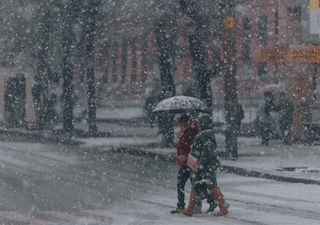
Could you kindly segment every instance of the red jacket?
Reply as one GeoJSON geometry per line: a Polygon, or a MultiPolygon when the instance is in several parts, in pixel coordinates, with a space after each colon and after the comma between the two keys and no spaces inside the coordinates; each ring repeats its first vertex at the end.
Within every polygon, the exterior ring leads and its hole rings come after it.
{"type": "Polygon", "coordinates": [[[194,138],[198,131],[197,129],[187,128],[183,133],[179,135],[178,139],[177,148],[177,155],[176,159],[178,164],[181,166],[186,166],[187,161],[187,157],[191,150],[191,145],[194,138]]]}

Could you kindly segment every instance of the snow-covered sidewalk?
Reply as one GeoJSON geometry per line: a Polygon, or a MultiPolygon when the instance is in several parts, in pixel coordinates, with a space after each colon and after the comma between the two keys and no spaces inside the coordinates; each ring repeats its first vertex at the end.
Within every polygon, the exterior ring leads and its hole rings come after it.
{"type": "MultiPolygon", "coordinates": [[[[294,182],[311,183],[320,184],[320,146],[311,146],[300,144],[285,145],[279,140],[272,140],[269,146],[260,146],[261,139],[254,137],[239,137],[239,159],[236,161],[222,160],[223,170],[243,175],[259,177],[294,182]]],[[[80,143],[83,148],[95,149],[101,151],[109,151],[116,150],[148,155],[157,158],[165,158],[173,161],[176,152],[176,148],[165,148],[157,147],[160,139],[157,127],[142,126],[138,124],[107,122],[98,122],[98,130],[110,134],[108,137],[96,138],[75,138],[71,140],[76,143],[80,143]]],[[[107,120],[116,118],[130,121],[143,116],[142,110],[141,106],[127,106],[108,108],[98,110],[98,119],[103,119],[107,120]]],[[[37,139],[37,135],[45,139],[54,139],[62,137],[51,137],[49,133],[17,129],[0,129],[2,131],[10,136],[15,133],[19,133],[37,139]]],[[[217,133],[218,151],[224,152],[224,136],[217,133]]],[[[75,124],[76,129],[87,130],[87,124],[79,122],[75,124]]],[[[176,126],[176,134],[179,129],[176,126]]]]}
{"type": "Polygon", "coordinates": [[[320,146],[309,146],[302,144],[285,145],[279,140],[275,140],[271,141],[269,146],[260,146],[260,139],[256,138],[251,138],[239,137],[239,161],[223,161],[225,165],[244,168],[250,171],[258,171],[262,174],[271,174],[275,176],[282,176],[300,179],[304,179],[317,181],[320,185],[320,146]]]}
{"type": "MultiPolygon", "coordinates": [[[[309,146],[302,144],[285,145],[278,140],[272,140],[269,146],[260,146],[260,139],[253,137],[239,137],[239,158],[237,161],[221,160],[224,170],[241,175],[252,176],[264,178],[273,179],[291,182],[297,182],[315,184],[320,184],[320,146],[309,146]]],[[[174,159],[176,148],[166,148],[156,147],[154,144],[160,141],[158,137],[149,137],[145,138],[139,137],[123,138],[86,138],[76,139],[84,143],[84,146],[91,148],[98,148],[102,151],[119,150],[124,150],[127,152],[135,154],[136,153],[154,156],[156,158],[163,158],[174,159]]],[[[224,151],[224,136],[217,133],[218,151],[224,151]]]]}

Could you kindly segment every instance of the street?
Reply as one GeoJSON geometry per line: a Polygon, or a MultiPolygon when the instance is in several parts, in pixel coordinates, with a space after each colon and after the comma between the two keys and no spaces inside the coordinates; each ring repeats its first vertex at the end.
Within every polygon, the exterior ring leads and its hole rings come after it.
{"type": "MultiPolygon", "coordinates": [[[[282,224],[318,224],[320,220],[319,210],[320,206],[319,187],[315,185],[292,184],[255,178],[242,177],[224,173],[218,173],[218,182],[227,199],[231,205],[230,214],[223,218],[218,218],[204,214],[191,217],[168,213],[176,206],[176,179],[177,167],[174,163],[138,156],[111,152],[93,153],[80,146],[64,146],[25,142],[2,142],[0,144],[1,163],[0,178],[0,224],[6,225],[43,224],[63,224],[67,225],[76,224],[90,224],[95,225],[102,224],[113,225],[128,224],[132,225],[165,224],[211,224],[215,221],[219,224],[282,224]]],[[[203,201],[203,212],[208,208],[207,203],[203,201]]],[[[190,184],[186,188],[189,195],[190,184]]]]}

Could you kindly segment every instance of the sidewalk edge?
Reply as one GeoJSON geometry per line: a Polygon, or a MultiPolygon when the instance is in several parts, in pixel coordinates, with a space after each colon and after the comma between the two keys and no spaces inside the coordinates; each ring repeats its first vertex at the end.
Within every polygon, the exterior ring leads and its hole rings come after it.
{"type": "MultiPolygon", "coordinates": [[[[320,181],[318,180],[306,179],[302,178],[298,178],[286,176],[276,175],[275,174],[258,171],[245,169],[240,167],[225,165],[220,166],[220,171],[248,177],[253,177],[267,179],[277,181],[292,183],[298,183],[307,184],[320,185],[320,181]]],[[[130,154],[135,155],[150,157],[167,161],[171,161],[174,162],[175,160],[175,154],[166,153],[160,152],[156,152],[146,151],[142,149],[137,147],[128,146],[122,145],[124,146],[114,147],[112,149],[113,152],[122,153],[126,153],[130,154]]]]}
{"type": "Polygon", "coordinates": [[[320,181],[319,180],[315,180],[302,178],[298,178],[286,176],[277,175],[270,173],[263,172],[252,170],[250,170],[243,168],[233,166],[223,165],[220,167],[220,171],[230,173],[242,176],[253,177],[267,179],[272,180],[285,182],[292,183],[298,183],[309,184],[320,185],[320,181]]]}

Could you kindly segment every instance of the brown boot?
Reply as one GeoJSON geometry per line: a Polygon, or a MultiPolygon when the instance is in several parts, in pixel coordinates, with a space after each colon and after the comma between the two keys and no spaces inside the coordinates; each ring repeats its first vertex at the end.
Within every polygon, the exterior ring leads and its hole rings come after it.
{"type": "Polygon", "coordinates": [[[218,204],[220,211],[216,213],[212,214],[215,216],[223,216],[228,214],[228,211],[229,205],[224,199],[224,197],[219,187],[216,187],[212,189],[212,195],[214,199],[218,202],[218,204]]]}
{"type": "Polygon", "coordinates": [[[197,198],[197,196],[196,191],[194,187],[192,187],[189,199],[188,207],[186,209],[182,210],[182,214],[186,215],[187,216],[192,216],[193,214],[193,210],[194,210],[197,198]]]}
{"type": "Polygon", "coordinates": [[[196,198],[196,202],[193,212],[193,214],[201,214],[202,212],[202,201],[199,197],[198,194],[196,198]]]}

